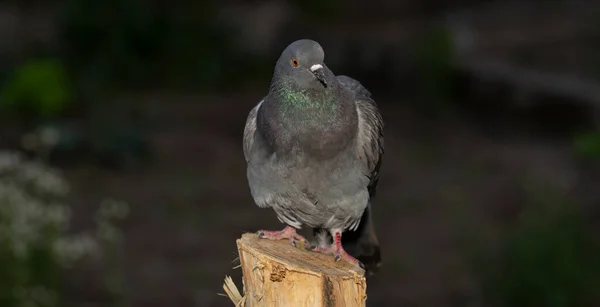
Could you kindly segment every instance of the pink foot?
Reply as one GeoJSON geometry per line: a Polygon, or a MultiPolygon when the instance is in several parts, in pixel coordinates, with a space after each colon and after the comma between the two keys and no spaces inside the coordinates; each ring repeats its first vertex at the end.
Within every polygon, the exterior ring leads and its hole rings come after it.
{"type": "Polygon", "coordinates": [[[358,266],[364,270],[365,268],[363,264],[357,259],[353,257],[344,250],[341,241],[341,232],[335,232],[334,236],[334,240],[333,244],[328,247],[323,247],[319,246],[313,247],[312,251],[328,254],[334,255],[334,261],[339,261],[343,259],[354,265],[358,266]]]}
{"type": "Polygon", "coordinates": [[[296,229],[290,226],[286,226],[283,230],[279,231],[259,230],[258,233],[259,239],[266,239],[275,240],[288,239],[293,246],[297,247],[297,241],[303,241],[305,245],[308,245],[308,241],[302,236],[297,233],[296,229]]]}

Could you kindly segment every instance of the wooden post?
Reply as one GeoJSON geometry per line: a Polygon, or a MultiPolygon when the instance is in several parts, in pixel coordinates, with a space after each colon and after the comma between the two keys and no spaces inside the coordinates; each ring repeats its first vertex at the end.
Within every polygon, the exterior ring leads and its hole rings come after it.
{"type": "Polygon", "coordinates": [[[333,256],[307,251],[301,248],[292,246],[287,240],[277,241],[263,239],[259,240],[256,234],[247,233],[237,240],[237,244],[241,266],[243,273],[244,294],[243,299],[229,278],[224,285],[225,290],[236,306],[257,307],[273,307],[277,306],[288,307],[320,307],[365,306],[366,298],[366,281],[363,270],[344,261],[334,262],[333,256]]]}

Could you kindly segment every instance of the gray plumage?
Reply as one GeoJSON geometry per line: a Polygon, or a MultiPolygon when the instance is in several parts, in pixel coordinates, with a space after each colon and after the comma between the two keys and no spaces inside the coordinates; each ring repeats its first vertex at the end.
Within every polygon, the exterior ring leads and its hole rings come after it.
{"type": "Polygon", "coordinates": [[[310,40],[299,40],[289,45],[283,52],[276,65],[269,92],[250,112],[245,125],[243,145],[244,155],[247,162],[247,175],[251,193],[258,207],[272,207],[280,221],[297,229],[304,225],[316,229],[326,229],[332,233],[355,233],[353,241],[344,245],[352,256],[360,258],[363,244],[378,265],[380,256],[378,244],[371,222],[370,209],[370,200],[375,194],[383,150],[383,120],[371,95],[358,81],[346,76],[335,76],[324,63],[324,52],[319,44],[310,40]]]}

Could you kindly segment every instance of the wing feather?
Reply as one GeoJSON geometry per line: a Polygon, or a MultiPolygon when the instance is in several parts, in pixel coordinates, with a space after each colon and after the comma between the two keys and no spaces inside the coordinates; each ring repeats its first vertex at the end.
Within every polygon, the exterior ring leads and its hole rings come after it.
{"type": "Polygon", "coordinates": [[[383,131],[384,125],[382,117],[374,100],[372,99],[371,94],[360,82],[350,77],[343,75],[336,76],[339,83],[354,94],[357,109],[359,126],[357,140],[357,155],[366,165],[369,171],[370,182],[368,188],[371,197],[374,196],[379,177],[379,171],[384,150],[384,144],[383,131]]]}
{"type": "Polygon", "coordinates": [[[384,144],[383,131],[384,125],[382,117],[375,102],[371,97],[371,93],[358,81],[349,77],[341,75],[336,77],[340,83],[354,94],[358,117],[357,154],[361,161],[364,161],[369,171],[370,182],[368,188],[370,196],[374,197],[379,177],[379,171],[384,151],[384,144]]]}
{"type": "Polygon", "coordinates": [[[250,154],[254,141],[255,134],[257,127],[257,115],[258,111],[264,100],[263,98],[249,113],[246,122],[244,130],[243,139],[243,150],[246,162],[250,161],[249,160],[250,154]]]}
{"type": "Polygon", "coordinates": [[[372,198],[375,194],[376,188],[379,177],[379,171],[381,164],[384,151],[384,144],[383,131],[384,125],[382,117],[374,101],[369,98],[357,98],[356,102],[358,117],[357,153],[359,158],[365,163],[369,172],[370,182],[368,188],[372,198]]]}

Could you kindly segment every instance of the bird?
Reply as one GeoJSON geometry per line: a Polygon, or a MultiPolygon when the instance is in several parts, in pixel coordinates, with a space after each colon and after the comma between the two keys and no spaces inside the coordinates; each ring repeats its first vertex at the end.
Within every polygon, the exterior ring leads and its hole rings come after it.
{"type": "Polygon", "coordinates": [[[246,173],[251,196],[258,207],[273,209],[279,221],[287,225],[281,230],[258,230],[258,238],[276,240],[288,239],[295,247],[302,240],[311,251],[333,255],[335,261],[345,260],[373,274],[381,264],[381,252],[373,222],[371,203],[376,191],[384,149],[383,118],[371,94],[359,81],[344,75],[337,76],[324,64],[325,52],[319,43],[310,39],[300,39],[291,43],[285,48],[276,62],[268,93],[250,111],[246,120],[243,136],[243,151],[247,166],[246,173]],[[303,226],[312,228],[317,244],[312,244],[297,232],[303,226]]]}

